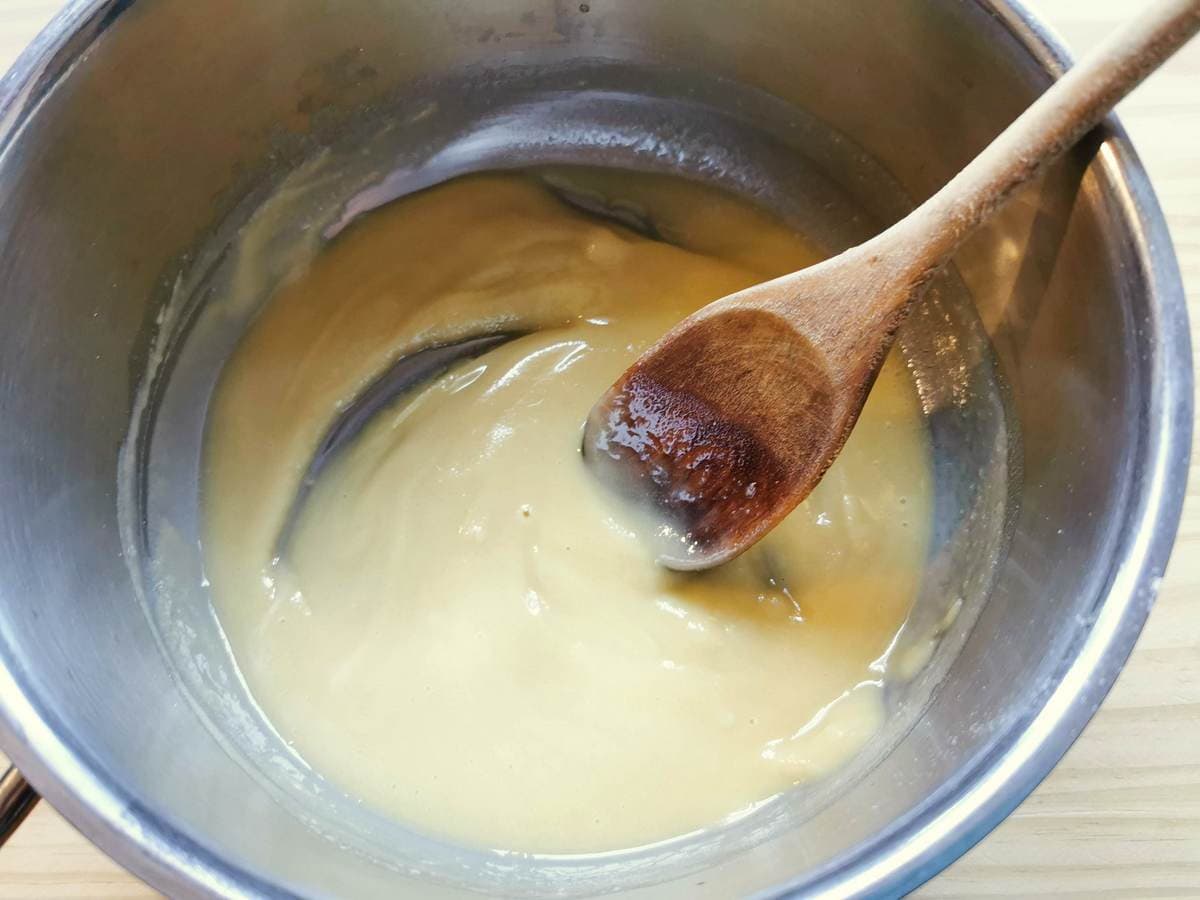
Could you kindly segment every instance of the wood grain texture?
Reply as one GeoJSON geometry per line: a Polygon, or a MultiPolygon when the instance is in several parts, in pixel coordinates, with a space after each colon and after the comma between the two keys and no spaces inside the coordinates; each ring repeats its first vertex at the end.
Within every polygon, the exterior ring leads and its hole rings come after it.
{"type": "MultiPolygon", "coordinates": [[[[915,894],[921,898],[1075,897],[1081,898],[1200,898],[1200,455],[1194,452],[1187,500],[1179,538],[1157,605],[1130,661],[1100,712],[1057,769],[1011,817],[967,855],[915,894]]],[[[1172,230],[1190,302],[1193,345],[1200,349],[1200,46],[1192,45],[1120,105],[1119,112],[1149,170],[1172,230]]],[[[158,896],[112,864],[43,802],[0,855],[0,900],[58,900],[65,898],[144,898],[158,896]]],[[[1142,6],[1135,0],[1032,0],[1045,21],[1050,22],[1078,53],[1090,47],[1142,6]]],[[[58,0],[0,0],[0,68],[5,68],[57,8],[58,0]]]]}

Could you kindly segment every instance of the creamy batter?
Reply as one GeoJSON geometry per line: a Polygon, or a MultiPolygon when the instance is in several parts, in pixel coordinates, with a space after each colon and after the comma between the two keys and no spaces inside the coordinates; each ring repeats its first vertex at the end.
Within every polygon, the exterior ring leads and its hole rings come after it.
{"type": "Polygon", "coordinates": [[[717,571],[687,577],[655,567],[638,519],[593,481],[579,455],[581,427],[593,402],[644,348],[681,317],[713,299],[816,260],[813,249],[778,222],[730,197],[676,180],[576,172],[577,183],[638,204],[667,240],[653,240],[565,205],[532,176],[482,175],[457,180],[391,204],[354,224],[275,294],[226,366],[210,412],[205,471],[206,567],[220,618],[246,682],[275,727],[310,765],[375,808],[431,834],[475,845],[534,852],[588,852],[635,846],[713,825],[845,762],[879,729],[889,650],[911,607],[926,550],[930,512],[929,452],[912,382],[898,361],[889,361],[843,454],[811,497],[756,549],[717,571]],[[273,559],[279,530],[316,446],[333,417],[393,360],[424,346],[498,329],[531,333],[455,368],[382,412],[324,471],[305,503],[283,559],[273,559]]]}

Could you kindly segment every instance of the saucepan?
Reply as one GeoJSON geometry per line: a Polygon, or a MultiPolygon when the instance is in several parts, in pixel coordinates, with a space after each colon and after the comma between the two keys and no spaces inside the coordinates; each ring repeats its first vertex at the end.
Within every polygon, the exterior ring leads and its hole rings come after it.
{"type": "MultiPolygon", "coordinates": [[[[742,193],[815,231],[832,252],[872,234],[943,184],[1069,64],[1064,51],[1025,9],[1002,0],[764,0],[746,5],[706,0],[81,0],[70,4],[19,60],[0,92],[0,744],[34,788],[114,859],[172,896],[577,896],[620,890],[637,897],[896,895],[931,876],[991,829],[1045,776],[1093,714],[1121,668],[1151,607],[1178,523],[1190,445],[1192,382],[1184,297],[1165,225],[1144,171],[1116,119],[1111,119],[960,252],[899,342],[920,389],[935,458],[935,533],[898,683],[888,686],[889,726],[837,777],[787,793],[744,820],[699,836],[597,857],[525,856],[446,845],[355,812],[354,805],[273,763],[276,735],[261,727],[199,589],[179,591],[193,556],[196,455],[205,402],[190,323],[219,286],[222,253],[251,213],[306,172],[310,216],[280,220],[280,230],[332,226],[366,196],[379,200],[471,169],[581,163],[674,172],[742,193]],[[180,569],[150,565],[147,554],[165,522],[177,530],[180,569]]],[[[15,774],[6,779],[16,812],[30,797],[15,774]]]]}

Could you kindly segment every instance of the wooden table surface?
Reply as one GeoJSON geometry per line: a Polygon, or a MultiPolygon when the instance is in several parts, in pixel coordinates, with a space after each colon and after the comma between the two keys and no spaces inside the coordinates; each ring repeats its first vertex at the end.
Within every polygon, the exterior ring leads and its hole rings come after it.
{"type": "MultiPolygon", "coordinates": [[[[1013,815],[967,855],[916,893],[923,898],[1029,897],[1051,895],[1084,898],[1200,898],[1200,453],[1194,453],[1187,501],[1176,548],[1156,607],[1127,667],[1095,719],[1055,771],[1013,815]]],[[[1200,39],[1124,102],[1119,111],[1150,173],[1170,224],[1188,292],[1194,346],[1200,349],[1200,39]]],[[[158,896],[103,856],[43,802],[0,854],[0,898],[141,898],[158,896]]],[[[1144,4],[1139,0],[1031,0],[1041,14],[1079,54],[1144,4]]],[[[4,69],[60,5],[60,0],[0,0],[0,69],[4,69]]]]}

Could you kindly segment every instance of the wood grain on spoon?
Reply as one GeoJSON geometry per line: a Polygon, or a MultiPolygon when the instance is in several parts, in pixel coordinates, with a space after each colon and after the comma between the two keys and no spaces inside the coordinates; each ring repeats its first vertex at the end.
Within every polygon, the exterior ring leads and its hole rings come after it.
{"type": "Polygon", "coordinates": [[[748,289],[708,305],[676,326],[632,365],[594,407],[586,425],[583,448],[586,461],[615,488],[649,501],[662,520],[656,535],[660,563],[685,571],[711,567],[732,559],[756,542],[807,496],[833,462],[854,425],[896,333],[912,305],[959,245],[1017,188],[1025,184],[1099,122],[1118,101],[1200,29],[1200,0],[1161,0],[1063,76],[956,177],[918,209],[874,239],[815,266],[748,289]]]}

